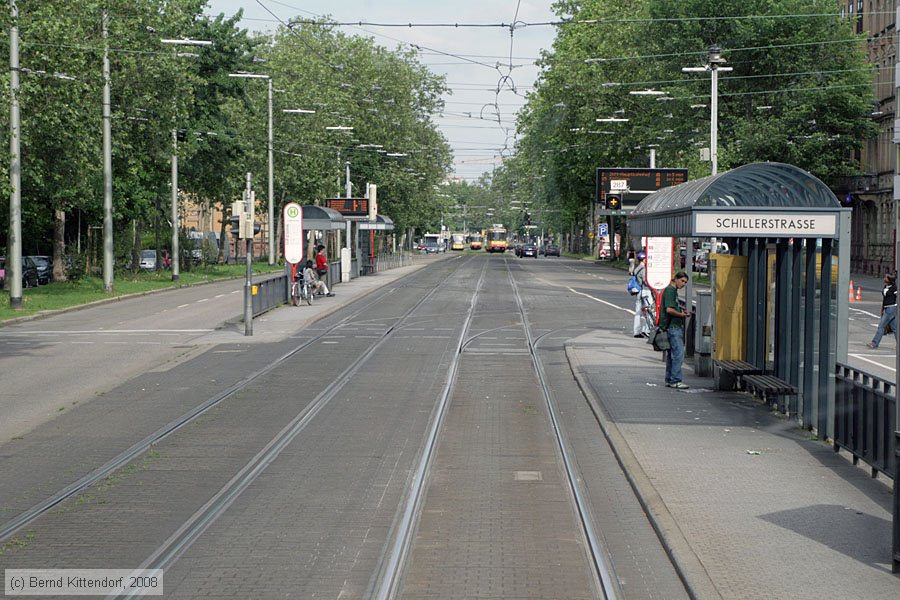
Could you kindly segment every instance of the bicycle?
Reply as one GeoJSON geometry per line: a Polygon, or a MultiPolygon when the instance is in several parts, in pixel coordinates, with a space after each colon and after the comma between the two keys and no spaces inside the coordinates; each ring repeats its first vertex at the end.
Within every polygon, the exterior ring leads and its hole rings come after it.
{"type": "Polygon", "coordinates": [[[298,306],[300,302],[305,300],[308,305],[312,305],[313,299],[313,291],[308,283],[301,276],[292,282],[291,295],[291,301],[293,306],[298,306]]]}

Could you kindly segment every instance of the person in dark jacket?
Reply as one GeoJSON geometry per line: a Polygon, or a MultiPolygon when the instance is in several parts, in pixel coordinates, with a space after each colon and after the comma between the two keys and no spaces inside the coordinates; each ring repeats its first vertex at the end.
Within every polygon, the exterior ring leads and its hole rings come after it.
{"type": "Polygon", "coordinates": [[[883,296],[881,317],[873,339],[867,346],[872,349],[878,348],[886,328],[890,326],[894,332],[895,342],[898,336],[897,329],[897,289],[895,276],[887,273],[884,277],[884,287],[882,292],[883,296]]]}

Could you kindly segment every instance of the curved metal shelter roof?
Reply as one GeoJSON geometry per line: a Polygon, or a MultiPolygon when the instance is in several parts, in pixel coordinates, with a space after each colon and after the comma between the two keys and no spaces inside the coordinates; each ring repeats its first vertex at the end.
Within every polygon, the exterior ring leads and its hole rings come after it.
{"type": "Polygon", "coordinates": [[[695,232],[696,212],[712,213],[725,212],[731,215],[746,212],[750,214],[775,216],[786,213],[839,213],[842,208],[836,196],[821,180],[796,166],[780,163],[753,163],[725,172],[658,191],[645,198],[629,215],[629,226],[634,234],[640,236],[703,236],[695,232]]]}
{"type": "Polygon", "coordinates": [[[379,214],[376,217],[375,221],[361,221],[358,225],[360,230],[385,230],[389,231],[394,229],[394,223],[388,216],[379,214]]]}
{"type": "Polygon", "coordinates": [[[332,209],[326,207],[311,205],[302,205],[303,217],[303,230],[314,230],[327,231],[344,229],[346,224],[344,217],[338,212],[332,209]]]}

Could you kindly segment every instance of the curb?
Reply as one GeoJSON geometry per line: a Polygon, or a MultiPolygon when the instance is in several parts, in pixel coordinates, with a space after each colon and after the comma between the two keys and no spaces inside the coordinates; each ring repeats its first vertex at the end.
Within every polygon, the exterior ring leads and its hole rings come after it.
{"type": "Polygon", "coordinates": [[[566,344],[566,357],[571,371],[579,387],[611,447],[616,458],[631,487],[638,499],[689,595],[693,600],[721,600],[722,597],[699,558],[693,550],[682,531],[648,476],[634,455],[627,442],[615,423],[609,419],[601,400],[595,392],[579,368],[573,363],[573,359],[569,352],[570,346],[566,344]]]}
{"type": "MultiPolygon", "coordinates": [[[[367,296],[380,288],[380,286],[363,292],[355,297],[347,299],[349,296],[343,296],[328,308],[307,317],[300,324],[300,329],[318,321],[333,314],[339,310],[367,296]]],[[[224,325],[237,327],[242,325],[244,321],[244,315],[240,314],[223,321],[224,325]]],[[[391,283],[398,281],[427,266],[427,264],[419,265],[407,265],[399,268],[416,267],[408,273],[395,277],[391,283]]],[[[290,303],[285,303],[274,307],[266,312],[270,312],[279,308],[290,307],[290,303]]],[[[316,304],[323,301],[319,299],[316,304]]],[[[388,274],[392,269],[387,270],[388,274]]],[[[339,295],[335,294],[334,299],[339,295]]]]}
{"type": "Polygon", "coordinates": [[[155,294],[168,292],[193,287],[207,285],[244,278],[244,276],[238,276],[173,286],[121,295],[59,309],[44,310],[28,315],[0,321],[0,328],[10,325],[38,320],[54,316],[121,301],[155,294]]]}

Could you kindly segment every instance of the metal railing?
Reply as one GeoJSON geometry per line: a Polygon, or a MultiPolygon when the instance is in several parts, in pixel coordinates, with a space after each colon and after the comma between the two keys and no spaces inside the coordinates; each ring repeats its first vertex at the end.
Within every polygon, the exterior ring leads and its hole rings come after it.
{"type": "Polygon", "coordinates": [[[258,292],[252,296],[252,313],[254,317],[258,316],[280,305],[288,302],[290,288],[288,280],[288,275],[284,274],[254,282],[258,292]]]}
{"type": "Polygon", "coordinates": [[[897,427],[895,407],[896,403],[896,384],[846,364],[836,363],[834,446],[835,452],[843,448],[852,454],[854,464],[861,460],[871,467],[873,478],[879,472],[893,478],[895,470],[894,433],[897,427]]]}

